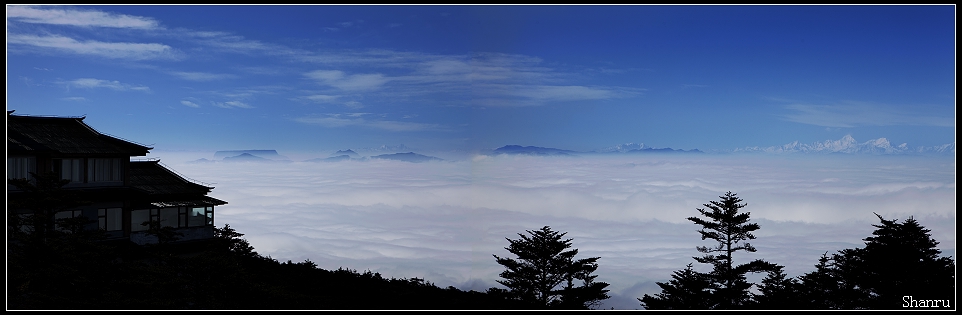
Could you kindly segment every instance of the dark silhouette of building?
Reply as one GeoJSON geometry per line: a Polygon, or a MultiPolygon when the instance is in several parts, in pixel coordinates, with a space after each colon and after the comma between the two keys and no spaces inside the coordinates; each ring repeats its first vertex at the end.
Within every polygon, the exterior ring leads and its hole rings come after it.
{"type": "MultiPolygon", "coordinates": [[[[208,196],[213,187],[186,179],[164,166],[159,160],[131,161],[129,157],[146,156],[152,148],[98,132],[83,121],[85,117],[49,117],[17,115],[7,111],[7,179],[21,178],[32,179],[31,173],[53,173],[70,182],[63,186],[64,190],[84,201],[84,205],[55,213],[55,219],[83,216],[88,219],[86,229],[102,229],[110,240],[128,240],[141,245],[159,242],[155,235],[147,232],[150,225],[144,222],[158,222],[160,227],[172,227],[179,235],[174,242],[185,242],[210,239],[214,237],[214,207],[228,203],[208,196]]],[[[24,197],[25,192],[8,183],[8,211],[23,216],[29,216],[31,209],[10,209],[11,201],[24,197]]]]}

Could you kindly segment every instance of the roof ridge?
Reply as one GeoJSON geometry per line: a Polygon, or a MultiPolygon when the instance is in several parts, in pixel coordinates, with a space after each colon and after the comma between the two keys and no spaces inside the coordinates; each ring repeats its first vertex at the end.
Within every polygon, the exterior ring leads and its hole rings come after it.
{"type": "Polygon", "coordinates": [[[48,119],[52,118],[57,119],[75,119],[84,120],[86,117],[86,115],[78,116],[68,116],[46,115],[35,115],[13,114],[15,110],[11,110],[7,112],[8,117],[31,118],[41,118],[48,119]]]}
{"type": "Polygon", "coordinates": [[[172,168],[166,164],[161,162],[159,158],[155,162],[169,172],[181,178],[188,182],[200,185],[208,188],[212,190],[214,188],[212,183],[208,183],[190,178],[176,171],[172,168]]]}

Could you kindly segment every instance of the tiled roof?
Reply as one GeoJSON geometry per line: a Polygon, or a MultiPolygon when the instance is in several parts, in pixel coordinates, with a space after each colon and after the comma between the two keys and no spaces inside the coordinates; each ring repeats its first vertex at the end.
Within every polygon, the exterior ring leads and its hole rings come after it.
{"type": "Polygon", "coordinates": [[[129,178],[131,186],[144,190],[152,194],[206,194],[213,188],[194,183],[192,183],[159,164],[158,160],[150,161],[131,161],[129,168],[129,178]]]}
{"type": "Polygon", "coordinates": [[[46,117],[13,115],[8,110],[7,121],[7,153],[28,153],[47,152],[63,154],[106,155],[145,156],[152,148],[120,139],[100,133],[83,122],[84,118],[64,117],[46,117]]]}
{"type": "Polygon", "coordinates": [[[199,204],[220,205],[228,203],[217,199],[204,196],[214,188],[191,182],[163,166],[157,161],[131,161],[128,173],[131,186],[147,192],[155,199],[164,201],[162,203],[195,202],[191,204],[199,204]],[[182,201],[170,201],[172,200],[184,200],[182,201]]]}
{"type": "Polygon", "coordinates": [[[209,206],[214,206],[226,204],[227,202],[210,197],[205,196],[197,199],[188,200],[172,201],[164,201],[152,202],[151,205],[159,208],[185,206],[183,207],[209,206]]]}

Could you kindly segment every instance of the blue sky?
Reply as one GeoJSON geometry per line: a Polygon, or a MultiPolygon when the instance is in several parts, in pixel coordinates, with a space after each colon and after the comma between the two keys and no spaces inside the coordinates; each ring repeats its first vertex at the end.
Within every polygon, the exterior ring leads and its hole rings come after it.
{"type": "Polygon", "coordinates": [[[229,224],[244,233],[258,252],[284,261],[310,259],[326,269],[347,268],[376,271],[390,277],[421,277],[442,286],[481,290],[495,286],[501,268],[490,255],[504,255],[505,237],[547,225],[568,233],[584,256],[600,256],[599,280],[611,283],[612,296],[603,307],[640,309],[636,297],[660,292],[656,284],[687,265],[702,243],[687,217],[697,215],[696,208],[732,190],[745,200],[753,220],[761,223],[756,256],[783,265],[792,277],[811,271],[822,253],[861,246],[881,214],[887,219],[916,218],[932,232],[945,256],[955,257],[955,6],[69,6],[7,6],[7,109],[29,115],[86,116],[86,122],[99,131],[155,147],[152,153],[183,175],[215,185],[211,196],[230,202],[217,208],[216,225],[229,224]],[[511,144],[589,151],[630,142],[656,148],[733,152],[918,152],[918,148],[943,148],[938,156],[803,155],[580,155],[576,158],[465,154],[511,144]],[[399,145],[446,159],[441,162],[417,163],[373,159],[322,163],[302,162],[350,147],[365,155],[381,154],[371,148],[399,145]],[[192,163],[219,150],[275,149],[294,163],[192,163]]]}
{"type": "Polygon", "coordinates": [[[680,149],[727,150],[752,146],[777,146],[792,142],[813,143],[850,136],[860,142],[886,137],[893,145],[934,146],[955,142],[955,6],[910,6],[7,6],[7,108],[22,114],[87,116],[87,122],[100,131],[167,150],[212,150],[267,149],[318,152],[401,144],[420,150],[485,150],[509,144],[592,150],[629,142],[680,149]]]}

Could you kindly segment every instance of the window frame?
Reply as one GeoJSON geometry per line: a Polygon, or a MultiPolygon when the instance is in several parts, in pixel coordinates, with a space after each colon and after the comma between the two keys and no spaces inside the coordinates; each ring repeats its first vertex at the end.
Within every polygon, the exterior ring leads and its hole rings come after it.
{"type": "Polygon", "coordinates": [[[116,231],[123,231],[123,208],[98,208],[98,227],[102,230],[109,232],[116,231]],[[110,217],[109,213],[114,211],[118,212],[114,215],[119,216],[117,219],[118,223],[114,223],[113,226],[115,227],[119,225],[119,229],[108,229],[112,226],[111,222],[107,222],[110,217]]]}
{"type": "Polygon", "coordinates": [[[88,158],[86,163],[87,167],[86,182],[91,183],[120,182],[124,182],[124,161],[120,158],[88,158]]]}

